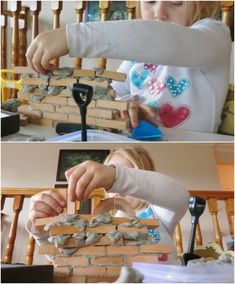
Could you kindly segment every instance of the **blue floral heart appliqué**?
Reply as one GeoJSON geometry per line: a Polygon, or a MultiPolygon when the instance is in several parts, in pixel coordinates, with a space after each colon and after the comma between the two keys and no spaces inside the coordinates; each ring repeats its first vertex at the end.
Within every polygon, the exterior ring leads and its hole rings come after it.
{"type": "Polygon", "coordinates": [[[168,76],[166,79],[166,83],[167,87],[169,90],[172,96],[175,97],[180,95],[186,90],[189,88],[190,82],[187,78],[186,80],[185,78],[180,80],[178,84],[175,79],[172,76],[168,76]]]}
{"type": "Polygon", "coordinates": [[[151,72],[148,70],[146,70],[140,74],[139,75],[136,71],[132,72],[131,76],[131,80],[134,85],[139,89],[142,87],[145,81],[150,74],[151,72]]]}

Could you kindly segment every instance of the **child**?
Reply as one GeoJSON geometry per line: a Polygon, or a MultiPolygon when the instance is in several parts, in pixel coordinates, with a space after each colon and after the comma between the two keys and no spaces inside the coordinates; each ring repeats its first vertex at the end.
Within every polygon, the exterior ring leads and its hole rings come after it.
{"type": "Polygon", "coordinates": [[[131,100],[129,111],[121,114],[125,117],[130,117],[132,126],[137,128],[140,117],[152,123],[171,128],[178,128],[197,131],[210,132],[216,132],[220,123],[220,118],[228,87],[229,77],[229,69],[231,49],[231,39],[228,27],[220,21],[214,19],[218,12],[219,3],[215,1],[141,1],[142,20],[101,22],[93,22],[77,24],[68,24],[66,30],[60,29],[40,34],[32,43],[27,52],[27,60],[37,72],[44,73],[55,68],[50,63],[51,59],[67,54],[73,57],[94,57],[117,58],[130,61],[124,61],[118,71],[126,73],[127,77],[125,83],[114,82],[113,86],[117,93],[117,99],[124,100],[131,100]]]}
{"type": "MultiPolygon", "coordinates": [[[[110,193],[114,193],[122,196],[136,211],[137,216],[144,218],[159,218],[161,224],[158,230],[151,232],[152,236],[156,243],[163,243],[171,245],[172,249],[171,260],[176,259],[176,253],[173,241],[173,235],[175,227],[187,211],[189,194],[179,182],[163,174],[154,171],[154,165],[146,150],[140,147],[132,149],[121,149],[112,151],[105,161],[105,165],[90,161],[82,163],[66,171],[66,177],[68,181],[68,196],[71,201],[86,199],[95,188],[105,188],[110,193]]],[[[34,196],[31,200],[29,219],[27,227],[29,231],[35,234],[36,232],[32,222],[35,218],[54,216],[62,212],[65,206],[65,202],[58,192],[54,191],[47,191],[34,196]]],[[[45,241],[45,236],[34,235],[40,244],[45,241]]]]}

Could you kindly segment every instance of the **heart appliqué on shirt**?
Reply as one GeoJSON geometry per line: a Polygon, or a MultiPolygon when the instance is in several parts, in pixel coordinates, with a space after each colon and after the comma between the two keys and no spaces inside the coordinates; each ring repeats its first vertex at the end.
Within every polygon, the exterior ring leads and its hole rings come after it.
{"type": "Polygon", "coordinates": [[[156,69],[157,69],[158,65],[150,64],[146,63],[145,65],[144,63],[144,69],[146,70],[150,70],[152,74],[155,73],[156,69]]]}
{"type": "Polygon", "coordinates": [[[148,82],[149,84],[149,93],[150,91],[151,98],[155,98],[157,96],[166,88],[166,84],[164,79],[162,80],[163,79],[158,80],[157,78],[153,78],[148,82]]]}
{"type": "Polygon", "coordinates": [[[183,123],[190,117],[191,113],[191,111],[189,107],[185,105],[180,106],[176,108],[169,103],[163,103],[158,106],[158,114],[164,126],[170,128],[177,126],[183,123]]]}
{"type": "Polygon", "coordinates": [[[137,63],[134,61],[130,61],[129,64],[129,69],[130,69],[137,63]]]}
{"type": "Polygon", "coordinates": [[[168,76],[166,80],[166,84],[172,96],[175,97],[180,95],[186,90],[189,88],[190,83],[188,79],[181,79],[177,84],[177,82],[172,76],[168,76]]]}
{"type": "Polygon", "coordinates": [[[135,71],[131,73],[131,80],[134,85],[139,89],[142,87],[147,78],[150,74],[150,71],[148,70],[143,71],[141,74],[139,74],[136,72],[135,71]]]}

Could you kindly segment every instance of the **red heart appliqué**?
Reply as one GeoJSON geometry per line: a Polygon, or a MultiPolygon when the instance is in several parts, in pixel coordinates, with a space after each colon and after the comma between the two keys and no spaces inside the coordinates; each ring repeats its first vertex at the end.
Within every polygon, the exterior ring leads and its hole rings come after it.
{"type": "Polygon", "coordinates": [[[170,128],[177,126],[181,124],[187,120],[190,117],[191,111],[189,107],[185,105],[182,105],[176,108],[174,108],[174,106],[169,103],[163,103],[158,106],[158,114],[164,126],[170,128]]]}

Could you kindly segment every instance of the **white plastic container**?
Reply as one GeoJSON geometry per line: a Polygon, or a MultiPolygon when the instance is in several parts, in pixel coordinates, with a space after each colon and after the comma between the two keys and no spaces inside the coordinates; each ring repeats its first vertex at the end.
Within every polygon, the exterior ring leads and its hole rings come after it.
{"type": "Polygon", "coordinates": [[[133,267],[142,274],[144,275],[144,283],[234,283],[234,266],[231,264],[215,264],[207,265],[183,266],[172,265],[162,264],[155,264],[139,263],[135,262],[137,263],[133,263],[133,267]]]}
{"type": "MultiPolygon", "coordinates": [[[[135,140],[131,139],[124,135],[121,135],[104,131],[89,129],[87,131],[87,141],[132,141],[132,142],[137,140],[135,140]]],[[[64,142],[68,141],[71,142],[81,142],[81,131],[75,131],[75,132],[59,136],[48,139],[47,141],[58,142],[64,142]]]]}

